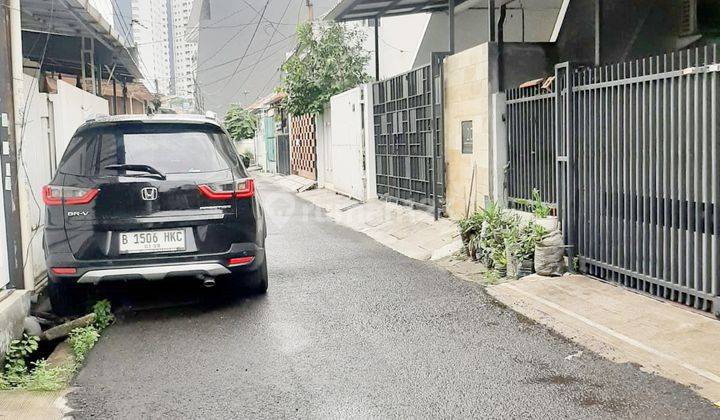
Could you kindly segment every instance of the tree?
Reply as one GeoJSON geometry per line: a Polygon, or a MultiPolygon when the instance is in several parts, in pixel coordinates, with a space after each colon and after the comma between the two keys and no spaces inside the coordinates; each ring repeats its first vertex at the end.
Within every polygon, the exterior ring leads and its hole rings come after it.
{"type": "Polygon", "coordinates": [[[300,25],[297,30],[298,42],[297,52],[283,64],[284,75],[281,88],[288,95],[286,100],[289,112],[295,115],[310,113],[321,113],[332,96],[370,80],[365,70],[370,57],[363,47],[364,35],[360,30],[348,28],[341,24],[334,22],[330,23],[316,23],[315,29],[309,24],[300,25]]]}
{"type": "Polygon", "coordinates": [[[233,139],[237,140],[246,139],[254,137],[258,125],[256,116],[249,111],[244,109],[238,104],[231,104],[224,117],[224,121],[226,128],[233,139]]]}

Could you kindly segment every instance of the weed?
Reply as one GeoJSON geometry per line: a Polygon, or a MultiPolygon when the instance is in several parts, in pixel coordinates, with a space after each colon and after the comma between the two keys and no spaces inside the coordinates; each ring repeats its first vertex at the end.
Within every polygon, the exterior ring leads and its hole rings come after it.
{"type": "Polygon", "coordinates": [[[533,213],[536,217],[540,218],[544,218],[550,216],[551,210],[549,206],[542,202],[539,190],[535,188],[532,192],[533,202],[533,213]]]}
{"type": "Polygon", "coordinates": [[[95,317],[94,325],[98,331],[101,331],[108,327],[114,320],[114,317],[111,311],[111,305],[109,301],[105,299],[99,301],[93,306],[93,310],[95,317]]]}
{"type": "Polygon", "coordinates": [[[24,333],[22,338],[11,342],[6,353],[3,376],[3,380],[8,388],[16,387],[22,384],[28,372],[27,360],[31,354],[37,350],[39,338],[35,336],[29,336],[24,333]]]}
{"type": "Polygon", "coordinates": [[[492,285],[497,284],[501,277],[500,273],[496,270],[488,270],[484,275],[485,279],[487,283],[492,285]]]}
{"type": "Polygon", "coordinates": [[[70,333],[69,339],[69,343],[72,349],[77,363],[82,363],[84,360],[86,355],[94,346],[101,335],[95,326],[90,325],[86,327],[81,327],[73,329],[70,333]]]}
{"type": "Polygon", "coordinates": [[[93,308],[96,317],[93,325],[72,330],[68,340],[75,357],[75,363],[62,366],[51,366],[44,359],[32,363],[32,369],[28,365],[28,361],[32,360],[31,356],[38,348],[39,337],[24,335],[21,339],[12,341],[7,350],[3,372],[0,375],[0,390],[17,389],[23,389],[35,391],[50,391],[62,389],[70,375],[80,366],[86,355],[99,339],[101,330],[110,325],[114,319],[111,310],[110,304],[106,299],[96,303],[93,308]]]}
{"type": "Polygon", "coordinates": [[[34,368],[24,380],[22,386],[25,389],[33,391],[55,391],[63,388],[69,375],[74,368],[70,366],[52,366],[48,365],[46,360],[42,360],[34,363],[34,368]]]}

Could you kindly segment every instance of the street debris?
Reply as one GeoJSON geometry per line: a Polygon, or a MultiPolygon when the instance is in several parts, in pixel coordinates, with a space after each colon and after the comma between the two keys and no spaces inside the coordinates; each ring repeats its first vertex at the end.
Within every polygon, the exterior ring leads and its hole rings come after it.
{"type": "Polygon", "coordinates": [[[68,336],[72,330],[90,325],[94,322],[96,317],[95,313],[91,313],[49,329],[42,334],[40,338],[51,341],[53,340],[68,336]]]}

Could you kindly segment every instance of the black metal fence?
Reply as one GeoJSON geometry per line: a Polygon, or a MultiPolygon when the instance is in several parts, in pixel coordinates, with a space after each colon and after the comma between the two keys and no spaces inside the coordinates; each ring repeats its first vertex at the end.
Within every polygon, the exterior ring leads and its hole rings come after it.
{"type": "Polygon", "coordinates": [[[278,173],[286,175],[290,175],[291,171],[290,166],[290,152],[289,135],[285,133],[281,134],[276,134],[277,148],[277,169],[278,173]]]}
{"type": "Polygon", "coordinates": [[[377,178],[377,191],[379,197],[419,207],[428,210],[435,208],[437,197],[442,195],[442,191],[436,191],[435,159],[442,159],[435,154],[433,126],[438,123],[434,115],[433,77],[432,66],[428,65],[377,83],[373,84],[373,102],[374,132],[377,178]]]}
{"type": "Polygon", "coordinates": [[[533,199],[533,190],[537,190],[541,201],[554,208],[556,202],[555,127],[555,95],[550,84],[544,89],[540,83],[531,87],[506,90],[506,119],[508,150],[508,164],[506,172],[508,202],[511,207],[523,210],[527,209],[526,201],[533,199]]]}
{"type": "Polygon", "coordinates": [[[543,196],[558,205],[566,241],[571,247],[571,256],[577,255],[583,272],[702,310],[720,312],[720,212],[717,208],[720,198],[720,117],[718,113],[720,66],[716,47],[708,47],[607,66],[579,69],[567,63],[556,66],[554,95],[537,92],[524,96],[513,90],[507,92],[510,172],[508,176],[508,195],[525,199],[529,188],[548,185],[541,180],[555,170],[555,196],[543,196]],[[537,153],[555,147],[555,153],[537,153]],[[549,116],[554,101],[554,121],[549,116]]]}

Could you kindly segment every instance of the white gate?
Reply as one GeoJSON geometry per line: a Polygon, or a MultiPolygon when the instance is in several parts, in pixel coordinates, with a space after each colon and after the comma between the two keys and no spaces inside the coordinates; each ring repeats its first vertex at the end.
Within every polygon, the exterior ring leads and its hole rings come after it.
{"type": "Polygon", "coordinates": [[[328,187],[340,193],[362,201],[366,201],[365,181],[366,183],[364,145],[364,122],[363,91],[360,86],[331,97],[330,107],[332,118],[330,140],[331,144],[329,158],[331,169],[332,179],[327,180],[328,187]]]}

